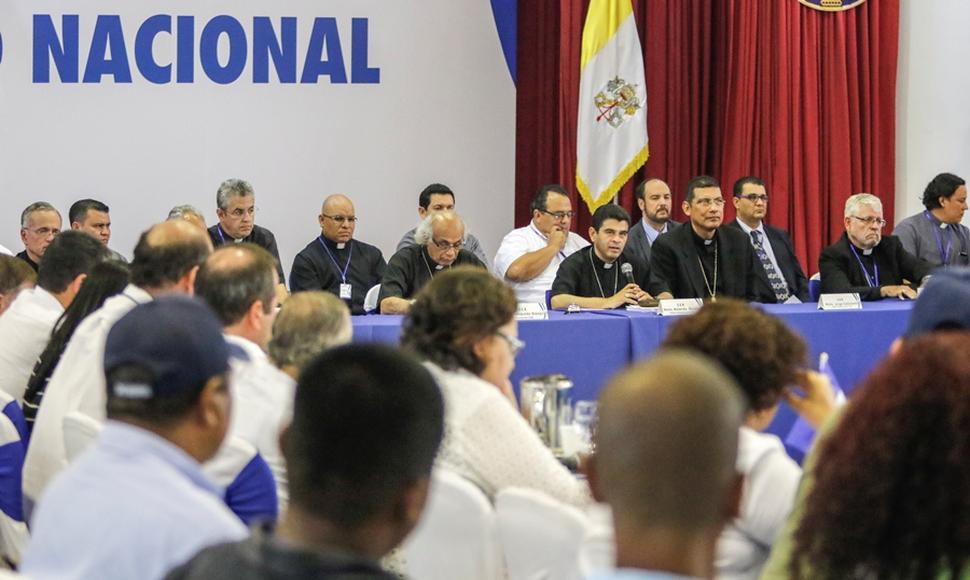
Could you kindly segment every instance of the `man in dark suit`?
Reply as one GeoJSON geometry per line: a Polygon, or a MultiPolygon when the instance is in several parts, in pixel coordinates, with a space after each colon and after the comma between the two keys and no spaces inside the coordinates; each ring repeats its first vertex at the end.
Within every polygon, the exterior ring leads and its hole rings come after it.
{"type": "Polygon", "coordinates": [[[669,186],[661,179],[653,178],[640,183],[635,189],[636,200],[643,216],[641,221],[631,226],[625,252],[645,263],[649,263],[652,245],[658,236],[669,231],[681,223],[671,219],[672,213],[672,199],[669,186]]]}
{"type": "Polygon", "coordinates": [[[896,236],[882,236],[882,229],[885,225],[881,201],[876,197],[866,192],[850,196],[845,204],[844,221],[846,231],[836,243],[824,249],[820,255],[819,266],[822,293],[858,293],[863,300],[877,300],[888,297],[903,299],[916,299],[917,293],[915,289],[932,270],[932,264],[913,255],[906,251],[896,236]]]}
{"type": "Polygon", "coordinates": [[[760,279],[772,289],[778,302],[784,302],[793,296],[803,302],[809,301],[808,281],[794,253],[793,244],[786,231],[763,223],[767,210],[768,198],[764,183],[759,177],[747,176],[736,181],[733,190],[733,201],[736,211],[737,219],[727,225],[741,231],[749,238],[761,267],[758,273],[760,279]]]}
{"type": "Polygon", "coordinates": [[[724,200],[718,181],[711,176],[698,176],[689,182],[683,208],[690,221],[668,233],[659,237],[652,247],[651,276],[648,292],[659,299],[672,298],[692,298],[715,299],[719,296],[728,296],[752,301],[775,302],[776,296],[756,274],[760,266],[747,236],[733,228],[722,228],[724,200]]]}

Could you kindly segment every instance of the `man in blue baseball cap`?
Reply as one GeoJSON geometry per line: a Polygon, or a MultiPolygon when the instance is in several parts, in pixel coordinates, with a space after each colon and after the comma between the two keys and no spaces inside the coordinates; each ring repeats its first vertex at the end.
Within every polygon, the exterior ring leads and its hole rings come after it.
{"type": "Polygon", "coordinates": [[[192,298],[171,296],[137,306],[116,323],[107,336],[104,359],[107,393],[107,422],[95,444],[54,480],[38,504],[32,524],[32,539],[21,569],[34,578],[160,578],[205,546],[246,537],[246,529],[222,502],[218,491],[204,476],[199,464],[215,456],[228,430],[231,402],[227,379],[229,353],[219,321],[207,306],[192,298]]]}

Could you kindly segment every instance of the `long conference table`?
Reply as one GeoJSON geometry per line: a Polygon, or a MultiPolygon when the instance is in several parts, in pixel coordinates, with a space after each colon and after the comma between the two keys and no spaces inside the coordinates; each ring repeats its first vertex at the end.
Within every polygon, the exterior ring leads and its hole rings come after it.
{"type": "MultiPolygon", "coordinates": [[[[519,320],[519,336],[527,345],[518,356],[511,381],[517,386],[524,377],[554,373],[564,373],[574,381],[573,400],[594,400],[612,375],[632,362],[649,356],[657,350],[669,328],[680,317],[664,317],[652,312],[617,310],[566,313],[550,310],[548,320],[519,320]]],[[[762,305],[764,311],[781,318],[805,339],[810,351],[810,365],[814,368],[822,351],[829,353],[829,363],[842,389],[849,394],[887,352],[891,344],[905,329],[912,306],[910,302],[884,300],[865,303],[862,310],[819,311],[814,303],[787,305],[762,305]]],[[[403,317],[391,315],[354,316],[354,341],[373,341],[396,344],[400,339],[403,317]]],[[[785,438],[796,418],[794,412],[784,404],[768,431],[785,438]]],[[[801,452],[789,448],[790,454],[800,459],[801,452]]]]}

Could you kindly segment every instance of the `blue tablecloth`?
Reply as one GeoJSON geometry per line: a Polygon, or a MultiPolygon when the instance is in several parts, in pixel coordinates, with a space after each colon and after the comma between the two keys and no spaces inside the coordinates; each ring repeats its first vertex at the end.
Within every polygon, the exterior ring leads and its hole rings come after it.
{"type": "MultiPolygon", "coordinates": [[[[559,372],[571,377],[575,383],[573,400],[596,399],[600,390],[614,373],[633,361],[650,355],[658,348],[670,325],[678,321],[679,317],[662,317],[650,312],[592,311],[566,315],[560,312],[549,312],[549,320],[524,320],[519,322],[519,336],[527,345],[517,359],[511,382],[517,387],[522,377],[559,372]]],[[[912,302],[888,301],[866,302],[862,310],[842,311],[818,311],[815,304],[783,305],[764,305],[765,311],[780,317],[806,339],[810,353],[809,365],[815,369],[820,352],[829,353],[830,364],[843,389],[849,394],[887,352],[893,340],[904,332],[912,302]]],[[[403,317],[373,315],[353,317],[354,341],[375,341],[395,344],[399,341],[403,317]]],[[[792,410],[783,404],[769,430],[784,439],[796,418],[792,410]]],[[[801,453],[788,449],[799,460],[801,453]]]]}
{"type": "MultiPolygon", "coordinates": [[[[615,372],[627,365],[631,359],[630,322],[624,318],[604,316],[598,313],[580,313],[567,315],[560,312],[550,312],[548,320],[519,320],[519,336],[526,344],[524,351],[518,355],[511,379],[516,388],[523,377],[553,373],[563,373],[574,381],[573,400],[595,399],[606,381],[615,372]]],[[[354,341],[372,341],[394,343],[399,341],[403,317],[390,315],[372,315],[353,317],[354,341]]]]}

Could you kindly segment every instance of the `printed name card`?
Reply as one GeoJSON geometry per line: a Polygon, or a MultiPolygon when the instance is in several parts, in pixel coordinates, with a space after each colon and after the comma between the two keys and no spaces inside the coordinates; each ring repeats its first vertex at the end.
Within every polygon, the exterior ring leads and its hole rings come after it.
{"type": "Polygon", "coordinates": [[[676,316],[692,314],[701,308],[703,304],[703,300],[699,299],[670,299],[660,300],[658,313],[662,316],[676,316]]]}
{"type": "Polygon", "coordinates": [[[819,297],[818,306],[818,310],[849,310],[862,309],[862,303],[858,293],[833,293],[831,294],[823,294],[819,297]]]}
{"type": "Polygon", "coordinates": [[[531,320],[548,319],[548,313],[543,304],[537,303],[519,303],[515,317],[519,320],[531,320]]]}

